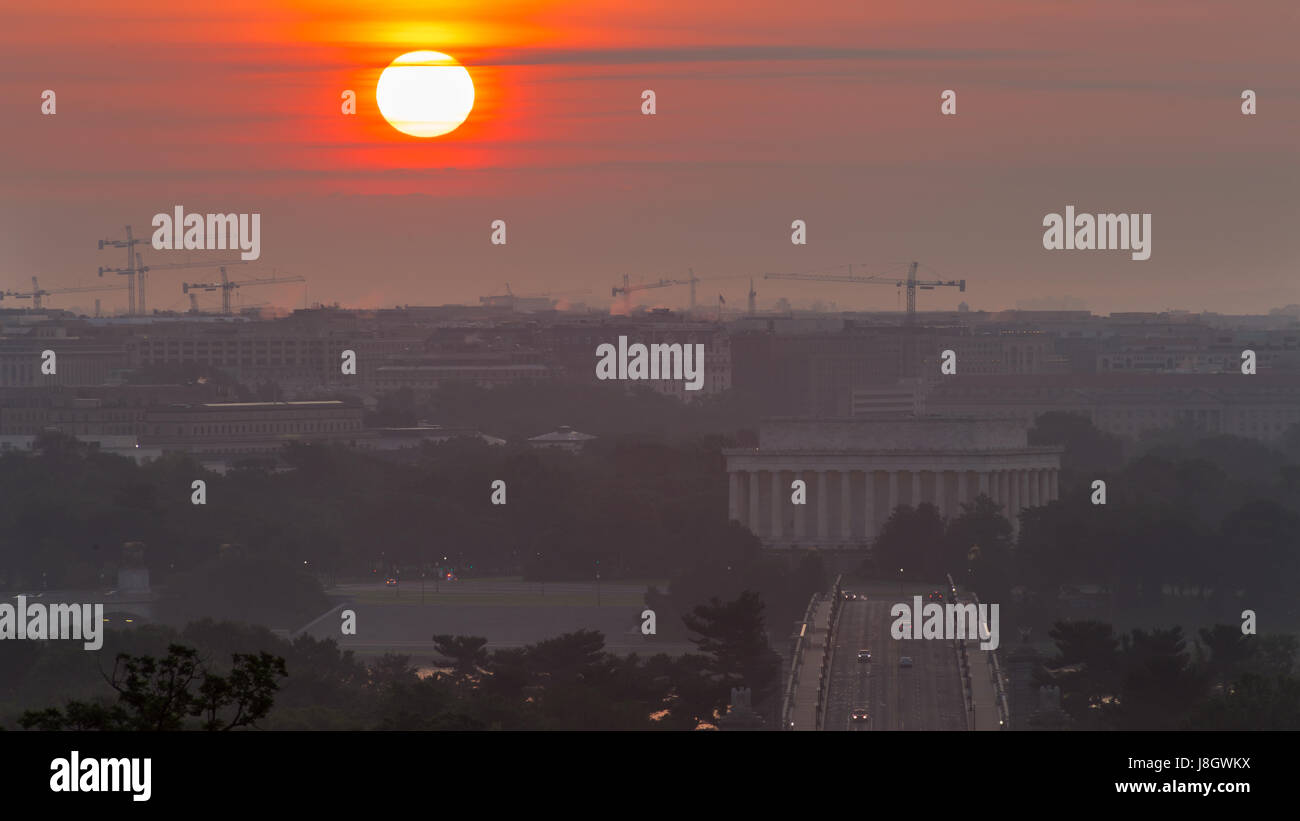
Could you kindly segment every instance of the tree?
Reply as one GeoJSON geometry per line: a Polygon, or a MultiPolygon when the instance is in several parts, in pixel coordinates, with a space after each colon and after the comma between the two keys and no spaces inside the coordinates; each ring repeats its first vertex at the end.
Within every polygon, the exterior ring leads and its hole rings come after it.
{"type": "Polygon", "coordinates": [[[1096,428],[1087,416],[1070,412],[1053,411],[1039,415],[1028,433],[1028,441],[1031,446],[1065,446],[1061,464],[1063,483],[1070,487],[1077,479],[1113,471],[1123,463],[1123,441],[1114,435],[1103,432],[1096,428]]]}
{"type": "Polygon", "coordinates": [[[452,678],[458,682],[465,682],[477,676],[488,661],[488,654],[485,648],[487,640],[481,637],[457,636],[446,634],[433,635],[433,641],[438,652],[451,661],[453,665],[452,678]]]}
{"type": "Polygon", "coordinates": [[[1118,707],[1110,713],[1119,729],[1167,730],[1180,729],[1192,709],[1205,693],[1205,675],[1192,666],[1180,626],[1167,629],[1134,630],[1123,638],[1121,664],[1125,670],[1118,707]]]}
{"type": "Polygon", "coordinates": [[[751,591],[743,591],[736,600],[724,603],[713,597],[707,605],[699,605],[682,618],[688,629],[701,637],[691,639],[710,659],[709,670],[715,675],[719,689],[714,706],[719,709],[726,707],[732,687],[746,686],[751,688],[756,708],[770,719],[774,716],[772,702],[780,672],[780,658],[767,644],[761,597],[751,591]]]}
{"type": "Polygon", "coordinates": [[[1199,637],[1198,645],[1202,645],[1208,650],[1210,655],[1207,665],[1207,671],[1214,683],[1224,688],[1234,678],[1255,652],[1255,644],[1250,637],[1243,634],[1239,626],[1218,624],[1210,628],[1202,628],[1198,631],[1199,637]]]}
{"type": "Polygon", "coordinates": [[[872,549],[872,558],[878,573],[887,578],[898,579],[898,571],[901,567],[906,578],[939,581],[948,572],[945,559],[945,535],[944,524],[936,506],[922,502],[917,508],[900,504],[890,515],[872,549]]]}
{"type": "Polygon", "coordinates": [[[111,706],[69,700],[64,709],[52,708],[24,713],[19,723],[25,729],[56,730],[165,731],[186,729],[188,718],[201,718],[200,729],[211,731],[226,731],[255,724],[270,712],[278,686],[277,677],[287,676],[283,659],[265,652],[232,655],[232,669],[226,677],[208,671],[193,648],[172,643],[164,659],[118,653],[112,674],[105,679],[118,694],[118,703],[111,706]]]}
{"type": "Polygon", "coordinates": [[[1300,542],[1300,517],[1273,501],[1261,500],[1246,504],[1226,518],[1223,524],[1223,548],[1220,559],[1221,583],[1241,589],[1256,609],[1270,605],[1290,617],[1296,616],[1294,581],[1300,573],[1300,560],[1294,546],[1300,542]]]}
{"type": "Polygon", "coordinates": [[[1211,730],[1300,730],[1300,681],[1291,677],[1282,676],[1268,677],[1248,673],[1226,691],[1212,697],[1195,711],[1189,721],[1190,728],[1211,730]]]}
{"type": "Polygon", "coordinates": [[[1104,707],[1112,701],[1119,688],[1118,661],[1119,641],[1110,625],[1094,621],[1077,622],[1057,622],[1048,634],[1056,643],[1058,653],[1052,664],[1058,668],[1057,680],[1061,685],[1062,709],[1083,726],[1095,726],[1099,723],[1104,707]]]}
{"type": "Polygon", "coordinates": [[[980,494],[974,501],[961,505],[962,513],[948,522],[942,555],[942,571],[952,575],[958,584],[969,584],[982,599],[989,602],[1008,601],[1011,584],[1011,525],[1002,514],[1001,508],[986,495],[980,494]]]}

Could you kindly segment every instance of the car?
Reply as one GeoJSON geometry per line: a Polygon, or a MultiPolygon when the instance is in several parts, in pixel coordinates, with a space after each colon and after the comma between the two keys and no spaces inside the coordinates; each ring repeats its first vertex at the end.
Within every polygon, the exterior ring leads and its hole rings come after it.
{"type": "Polygon", "coordinates": [[[868,722],[870,719],[869,713],[866,707],[856,707],[851,711],[850,720],[855,723],[861,723],[868,722]]]}
{"type": "Polygon", "coordinates": [[[393,586],[398,584],[397,578],[393,577],[388,577],[385,581],[385,586],[393,586]]]}
{"type": "Polygon", "coordinates": [[[908,656],[904,656],[900,658],[899,664],[901,668],[911,668],[913,665],[913,659],[908,656]]]}
{"type": "Polygon", "coordinates": [[[931,592],[928,597],[929,601],[934,602],[943,603],[945,600],[945,593],[936,590],[931,592]]]}
{"type": "Polygon", "coordinates": [[[867,650],[863,649],[858,652],[857,657],[858,662],[863,663],[871,661],[871,653],[867,650]]]}

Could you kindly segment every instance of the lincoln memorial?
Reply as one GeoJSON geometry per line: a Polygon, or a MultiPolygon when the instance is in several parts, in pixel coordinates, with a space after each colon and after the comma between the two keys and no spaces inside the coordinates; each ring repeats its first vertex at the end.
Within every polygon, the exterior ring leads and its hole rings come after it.
{"type": "Polygon", "coordinates": [[[1003,507],[1003,513],[1018,529],[1018,512],[1057,498],[1061,447],[1030,447],[1025,422],[1013,419],[900,416],[892,417],[809,419],[780,418],[761,421],[758,448],[724,449],[729,480],[729,518],[745,525],[768,547],[862,548],[870,545],[895,506],[931,502],[945,518],[960,515],[960,505],[984,494],[1003,507]],[[806,489],[805,504],[792,504],[792,482],[803,479],[806,489]]]}

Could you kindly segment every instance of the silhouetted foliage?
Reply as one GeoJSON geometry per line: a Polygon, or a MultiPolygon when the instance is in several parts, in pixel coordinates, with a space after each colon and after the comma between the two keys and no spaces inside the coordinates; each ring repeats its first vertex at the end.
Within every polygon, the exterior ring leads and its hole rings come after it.
{"type": "Polygon", "coordinates": [[[253,725],[271,710],[278,687],[277,678],[287,676],[283,659],[265,652],[232,655],[232,668],[224,677],[207,670],[195,649],[173,643],[164,658],[118,654],[112,673],[105,678],[118,695],[117,704],[88,703],[72,700],[62,709],[55,707],[25,713],[18,723],[25,729],[52,730],[133,730],[156,731],[181,730],[194,725],[189,719],[199,718],[198,729],[220,732],[253,725]]]}

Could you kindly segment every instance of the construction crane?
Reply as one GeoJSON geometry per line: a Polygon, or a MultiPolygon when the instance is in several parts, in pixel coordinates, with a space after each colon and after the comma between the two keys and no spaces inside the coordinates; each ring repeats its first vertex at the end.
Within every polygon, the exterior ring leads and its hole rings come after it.
{"type": "Polygon", "coordinates": [[[89,286],[52,289],[43,289],[39,287],[37,276],[32,276],[32,290],[28,292],[10,291],[0,292],[0,300],[7,296],[19,299],[33,299],[33,309],[39,310],[43,308],[42,297],[52,294],[84,292],[98,292],[127,289],[128,285],[104,286],[89,286]]]}
{"type": "Polygon", "coordinates": [[[138,258],[133,250],[135,245],[148,242],[143,238],[134,238],[132,228],[129,224],[125,228],[127,240],[104,239],[98,240],[98,247],[100,251],[107,247],[127,248],[127,267],[114,269],[99,268],[99,277],[106,273],[127,276],[128,302],[128,315],[134,315],[136,311],[136,299],[135,288],[138,271],[133,263],[138,258]]]}
{"type": "Polygon", "coordinates": [[[261,278],[238,281],[229,281],[226,269],[223,265],[220,269],[221,282],[203,283],[182,283],[183,292],[188,294],[191,290],[214,291],[220,291],[222,299],[222,313],[226,315],[232,314],[231,305],[231,291],[241,287],[248,286],[303,282],[307,281],[301,276],[292,276],[280,278],[261,278]]]}
{"type": "MultiPolygon", "coordinates": [[[[145,274],[150,271],[159,270],[217,267],[223,264],[230,265],[240,265],[248,263],[240,260],[219,260],[153,265],[144,265],[139,252],[134,252],[134,265],[127,268],[110,268],[100,267],[97,274],[102,277],[106,273],[125,275],[133,278],[128,280],[130,312],[143,314],[147,313],[145,300],[146,280],[145,274]]],[[[142,242],[142,240],[132,240],[136,242],[142,242]]],[[[130,231],[128,226],[128,236],[130,231]]]]}
{"type": "Polygon", "coordinates": [[[966,288],[966,280],[918,280],[916,275],[919,264],[914,261],[909,264],[906,278],[875,276],[864,277],[851,275],[808,273],[769,273],[764,275],[764,279],[807,280],[891,285],[907,289],[907,303],[906,324],[912,325],[916,320],[916,290],[932,290],[938,287],[958,287],[962,293],[966,288]]]}
{"type": "Polygon", "coordinates": [[[135,253],[136,268],[138,275],[137,297],[138,309],[141,314],[146,314],[145,295],[146,273],[151,271],[213,267],[219,267],[223,265],[243,265],[249,262],[237,259],[225,260],[199,261],[180,263],[171,263],[156,265],[143,265],[139,252],[135,253]]]}
{"type": "Polygon", "coordinates": [[[690,286],[690,310],[694,310],[696,306],[696,283],[702,281],[694,275],[693,269],[689,269],[689,279],[682,280],[678,279],[661,279],[656,282],[648,283],[630,284],[628,275],[623,275],[623,286],[614,286],[611,291],[611,296],[616,297],[623,294],[625,313],[630,314],[631,310],[630,299],[630,293],[637,291],[686,284],[690,286]]]}
{"type": "Polygon", "coordinates": [[[751,276],[748,297],[748,302],[747,307],[749,316],[754,316],[756,313],[756,299],[757,293],[754,287],[753,279],[751,276]]]}

